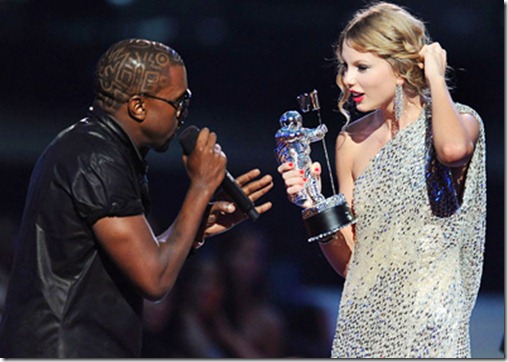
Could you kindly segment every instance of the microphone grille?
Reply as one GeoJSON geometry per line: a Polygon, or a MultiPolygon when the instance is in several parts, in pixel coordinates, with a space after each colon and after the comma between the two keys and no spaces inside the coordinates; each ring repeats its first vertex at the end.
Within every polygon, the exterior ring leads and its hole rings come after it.
{"type": "Polygon", "coordinates": [[[184,155],[188,155],[191,154],[195,146],[196,141],[199,133],[199,128],[193,125],[192,125],[184,129],[180,135],[178,140],[181,145],[182,146],[184,155]]]}

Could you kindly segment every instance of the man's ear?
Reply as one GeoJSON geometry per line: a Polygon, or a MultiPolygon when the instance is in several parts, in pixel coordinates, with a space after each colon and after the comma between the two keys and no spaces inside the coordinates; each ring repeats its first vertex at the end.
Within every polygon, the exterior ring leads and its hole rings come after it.
{"type": "Polygon", "coordinates": [[[141,96],[137,95],[134,95],[129,99],[128,104],[128,108],[129,116],[137,122],[141,123],[142,122],[143,122],[146,116],[146,111],[144,102],[141,96]]]}

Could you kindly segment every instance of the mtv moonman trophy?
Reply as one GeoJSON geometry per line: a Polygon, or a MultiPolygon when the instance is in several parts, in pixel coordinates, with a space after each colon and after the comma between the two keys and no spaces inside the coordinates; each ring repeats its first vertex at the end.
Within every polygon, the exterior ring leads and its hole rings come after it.
{"type": "Polygon", "coordinates": [[[304,171],[304,176],[307,180],[302,191],[295,195],[288,196],[290,201],[303,208],[302,217],[309,236],[308,242],[318,241],[323,242],[329,241],[338,230],[356,221],[351,213],[350,209],[344,196],[335,192],[329,159],[324,138],[327,131],[326,125],[321,123],[320,109],[317,91],[313,90],[310,94],[304,93],[297,98],[302,112],[317,111],[319,126],[313,129],[303,127],[302,117],[299,112],[293,110],[285,112],[279,119],[281,127],[275,134],[276,144],[275,154],[279,164],[290,162],[294,163],[295,167],[304,171]],[[333,196],[326,198],[321,194],[320,182],[311,172],[312,161],[310,156],[311,150],[310,143],[322,141],[332,188],[333,196]]]}

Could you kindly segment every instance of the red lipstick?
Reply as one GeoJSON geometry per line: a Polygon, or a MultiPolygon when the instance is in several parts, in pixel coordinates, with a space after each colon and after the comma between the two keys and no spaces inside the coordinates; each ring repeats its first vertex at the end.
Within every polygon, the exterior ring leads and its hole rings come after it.
{"type": "Polygon", "coordinates": [[[352,99],[355,103],[359,103],[364,100],[364,95],[363,93],[351,92],[351,95],[352,99]]]}

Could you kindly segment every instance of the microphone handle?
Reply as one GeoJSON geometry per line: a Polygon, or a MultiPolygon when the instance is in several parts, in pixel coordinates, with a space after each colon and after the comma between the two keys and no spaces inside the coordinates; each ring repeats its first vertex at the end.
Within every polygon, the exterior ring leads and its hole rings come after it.
{"type": "MultiPolygon", "coordinates": [[[[224,192],[229,195],[235,204],[254,222],[260,215],[257,211],[253,202],[245,194],[231,174],[226,169],[226,174],[221,186],[224,192]]],[[[195,147],[195,143],[199,133],[199,128],[193,125],[192,125],[184,129],[179,138],[179,141],[183,149],[183,153],[186,155],[190,155],[195,147]]]]}
{"type": "Polygon", "coordinates": [[[253,221],[257,220],[260,215],[255,208],[255,206],[252,202],[242,190],[232,175],[226,170],[226,174],[224,179],[221,185],[225,193],[229,195],[243,212],[247,214],[249,218],[253,221]]]}

